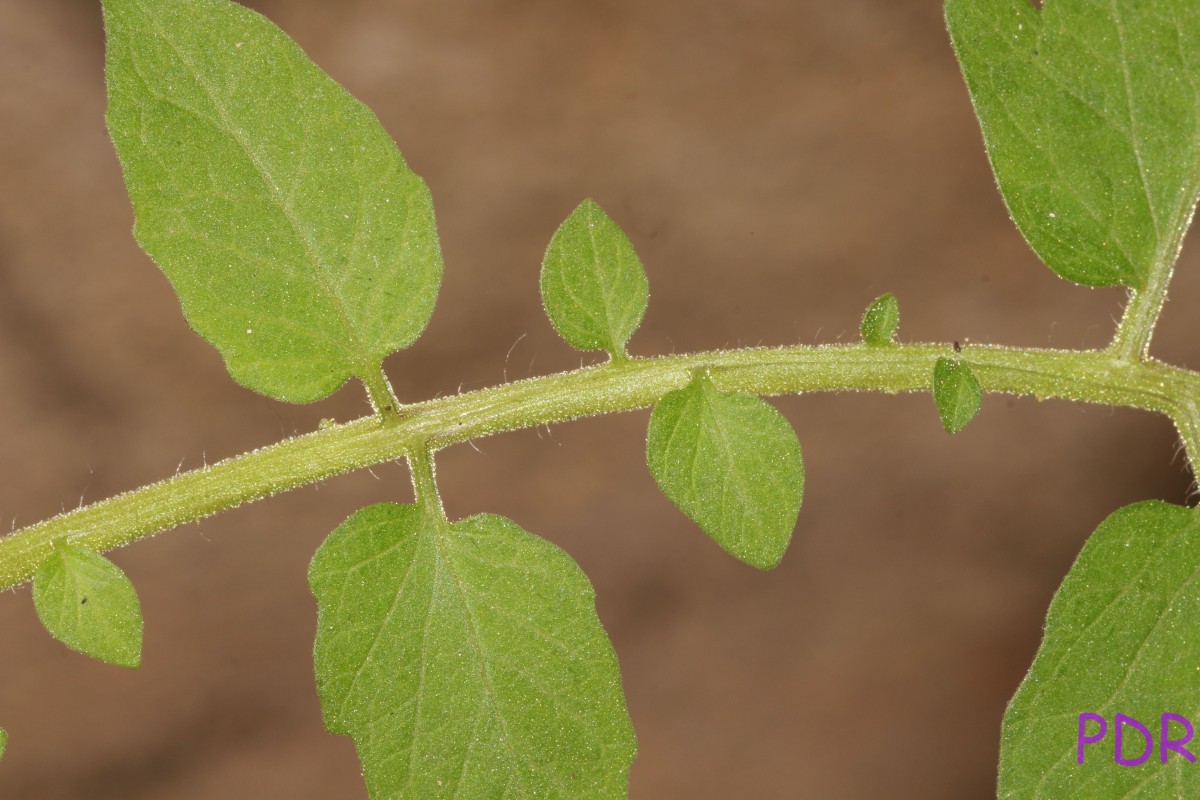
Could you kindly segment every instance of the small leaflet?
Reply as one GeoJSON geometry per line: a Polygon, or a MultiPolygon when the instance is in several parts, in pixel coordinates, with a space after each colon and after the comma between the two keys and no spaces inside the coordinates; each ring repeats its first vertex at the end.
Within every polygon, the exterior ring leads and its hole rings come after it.
{"type": "Polygon", "coordinates": [[[143,628],[143,621],[136,591],[127,577],[115,564],[97,553],[61,542],[35,575],[33,581],[33,600],[38,617],[50,634],[72,649],[102,661],[135,669],[140,664],[143,628]]]}
{"type": "Polygon", "coordinates": [[[1063,278],[1093,287],[1120,284],[1135,288],[1162,283],[1171,270],[1200,192],[1200,5],[1196,0],[1150,0],[1099,2],[1080,0],[946,0],[946,22],[981,126],[984,142],[1005,203],[1022,234],[1045,263],[1063,278]]]}
{"type": "Polygon", "coordinates": [[[373,113],[326,75],[281,30],[259,14],[228,0],[104,0],[109,131],[116,147],[135,214],[135,238],[171,281],[189,325],[220,351],[234,380],[254,390],[285,402],[310,402],[330,394],[351,377],[374,379],[385,356],[412,343],[426,327],[436,301],[443,267],[429,190],[411,170],[373,113]]]}
{"type": "Polygon", "coordinates": [[[943,425],[947,432],[953,434],[957,433],[973,420],[980,408],[982,396],[981,387],[975,375],[965,363],[955,359],[939,358],[935,365],[933,379],[933,397],[943,425]]]}
{"type": "Polygon", "coordinates": [[[652,411],[647,438],[647,464],[664,494],[729,554],[760,569],[771,569],[779,563],[792,537],[803,495],[804,471],[799,442],[789,422],[772,406],[755,395],[721,393],[704,374],[698,372],[686,388],[665,394],[652,411]]]}
{"type": "Polygon", "coordinates": [[[318,691],[327,730],[355,739],[371,800],[487,798],[522,800],[624,800],[636,742],[626,708],[615,653],[596,615],[593,588],[578,566],[560,549],[497,515],[480,515],[452,524],[419,505],[379,504],[362,509],[335,530],[314,555],[308,578],[319,607],[315,660],[318,691]]]}
{"type": "Polygon", "coordinates": [[[891,343],[897,333],[899,322],[899,308],[897,299],[893,294],[889,293],[878,297],[867,309],[862,320],[860,330],[864,342],[870,345],[885,345],[891,343]]]}
{"type": "Polygon", "coordinates": [[[556,331],[572,346],[581,350],[607,350],[614,359],[624,359],[627,342],[642,320],[648,301],[648,281],[638,256],[625,234],[593,200],[587,199],[567,218],[553,235],[543,260],[540,282],[543,305],[556,331]]]}
{"type": "Polygon", "coordinates": [[[1003,718],[998,787],[999,800],[1193,800],[1200,795],[1200,743],[1193,737],[1200,694],[1200,635],[1196,622],[1200,605],[1200,516],[1196,510],[1154,500],[1123,507],[1104,520],[1087,542],[1049,605],[1043,642],[1003,718]]]}

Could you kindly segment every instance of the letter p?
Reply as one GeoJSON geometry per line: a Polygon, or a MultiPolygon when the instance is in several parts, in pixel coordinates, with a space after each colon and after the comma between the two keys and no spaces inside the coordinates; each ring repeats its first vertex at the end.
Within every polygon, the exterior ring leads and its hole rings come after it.
{"type": "Polygon", "coordinates": [[[1100,742],[1105,738],[1107,731],[1107,723],[1103,716],[1089,712],[1084,712],[1079,714],[1077,749],[1077,764],[1084,764],[1084,749],[1086,745],[1100,742]],[[1089,720],[1099,723],[1099,731],[1094,735],[1088,736],[1087,731],[1089,720]]]}

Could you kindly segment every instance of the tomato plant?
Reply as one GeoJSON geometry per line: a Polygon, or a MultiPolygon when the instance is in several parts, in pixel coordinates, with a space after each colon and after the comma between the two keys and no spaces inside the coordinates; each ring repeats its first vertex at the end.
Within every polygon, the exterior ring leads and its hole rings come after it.
{"type": "MultiPolygon", "coordinates": [[[[508,373],[521,340],[479,311],[459,311],[456,324],[505,347],[501,379],[493,387],[433,383],[424,402],[421,367],[450,361],[445,351],[383,359],[412,345],[431,319],[443,277],[443,250],[429,190],[373,114],[321,71],[270,21],[224,0],[106,3],[108,120],[136,216],[135,237],[176,291],[188,324],[219,353],[233,380],[272,400],[251,402],[295,430],[278,445],[235,455],[17,530],[0,541],[0,576],[8,587],[32,581],[39,618],[71,648],[126,667],[143,663],[155,636],[131,583],[104,553],[117,546],[289,489],[382,464],[380,484],[346,509],[323,495],[307,495],[321,517],[345,519],[319,548],[277,559],[246,560],[234,574],[268,588],[269,566],[302,563],[320,612],[316,636],[317,687],[326,728],[355,742],[371,796],[623,797],[635,746],[613,649],[596,614],[592,585],[565,552],[536,534],[535,525],[497,515],[481,501],[503,502],[481,480],[452,481],[445,503],[433,469],[466,462],[463,445],[517,429],[562,436],[562,424],[585,416],[653,408],[639,471],[724,551],[753,567],[771,569],[781,562],[807,489],[800,425],[813,409],[803,401],[786,403],[786,417],[763,396],[871,390],[924,396],[922,420],[905,429],[930,437],[942,428],[965,448],[979,423],[974,416],[999,394],[1155,411],[1174,422],[1190,459],[1200,445],[1195,373],[1150,357],[1153,335],[1200,184],[1196,9],[1168,0],[1125,9],[1064,0],[1038,9],[1023,2],[951,0],[945,14],[1005,203],[1033,252],[1060,276],[1088,286],[1120,287],[1103,298],[1125,301],[1111,342],[983,345],[970,306],[954,298],[943,278],[926,285],[970,309],[928,340],[905,288],[859,281],[857,312],[822,343],[731,348],[714,317],[700,313],[703,334],[718,341],[679,350],[661,322],[653,322],[662,278],[673,274],[690,290],[710,287],[686,266],[657,267],[679,244],[654,246],[654,231],[624,230],[638,215],[630,207],[574,198],[532,262],[551,330],[582,353],[578,367],[508,373]],[[358,384],[371,413],[359,416],[346,388],[320,408],[329,418],[275,409],[327,397],[348,381],[358,384]]],[[[1009,709],[1001,742],[1001,796],[1122,796],[1137,785],[1158,796],[1188,796],[1187,768],[1165,760],[1157,772],[1132,772],[1120,759],[1082,759],[1083,715],[1154,719],[1165,709],[1188,713],[1197,648],[1189,624],[1195,514],[1182,504],[1137,504],[1114,513],[1092,536],[1049,612],[1045,643],[1009,709]]],[[[858,495],[910,470],[865,423],[848,424],[848,441],[861,443],[858,495]]],[[[631,469],[617,469],[618,483],[584,490],[589,506],[551,484],[547,495],[566,519],[584,519],[604,508],[603,537],[625,498],[631,469]]],[[[735,296],[751,272],[742,265],[759,222],[738,223],[742,243],[713,260],[715,285],[735,296]]],[[[717,747],[740,765],[723,773],[739,791],[759,794],[752,760],[763,739],[717,747]]],[[[938,476],[941,497],[983,493],[999,483],[978,469],[938,476]]],[[[198,577],[162,586],[202,608],[221,594],[198,577]]],[[[47,356],[42,330],[18,314],[12,329],[47,356]]],[[[489,280],[510,281],[483,268],[460,284],[457,302],[489,280]]],[[[841,709],[840,731],[871,727],[862,707],[841,709]]],[[[615,108],[596,136],[620,136],[630,116],[615,108]]],[[[912,172],[904,194],[918,199],[933,164],[912,172]]],[[[845,574],[811,559],[792,578],[845,574]]],[[[786,292],[801,291],[806,269],[777,273],[786,292]]],[[[865,201],[812,196],[834,209],[862,211],[865,201]]],[[[903,761],[933,757],[945,773],[947,755],[899,748],[903,761]]],[[[691,211],[738,186],[729,173],[691,211]]],[[[590,107],[587,93],[560,95],[561,108],[590,107]]],[[[818,630],[839,638],[863,628],[836,622],[818,630]]],[[[946,238],[971,243],[947,212],[946,238]]],[[[762,220],[803,243],[792,221],[762,220]]],[[[1011,448],[980,446],[982,466],[1011,448]]],[[[861,402],[838,393],[832,416],[861,402]]],[[[496,205],[509,210],[515,201],[495,184],[496,205]]],[[[197,541],[193,561],[215,557],[197,541]]],[[[789,714],[788,729],[803,725],[804,713],[789,714]]],[[[228,651],[254,662],[252,646],[228,651]]],[[[714,577],[697,583],[720,597],[714,577]]]]}

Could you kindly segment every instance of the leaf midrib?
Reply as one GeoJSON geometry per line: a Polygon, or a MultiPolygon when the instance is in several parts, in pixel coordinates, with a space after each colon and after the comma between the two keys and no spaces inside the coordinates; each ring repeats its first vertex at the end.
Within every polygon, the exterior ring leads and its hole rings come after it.
{"type": "Polygon", "coordinates": [[[511,733],[508,728],[508,722],[496,703],[496,691],[489,672],[487,660],[478,632],[478,625],[465,588],[454,567],[452,554],[447,554],[443,548],[447,545],[446,538],[455,532],[447,525],[445,530],[434,531],[427,534],[433,536],[438,567],[444,567],[458,593],[463,610],[466,616],[468,634],[471,646],[476,655],[487,704],[500,728],[503,744],[511,759],[510,778],[520,788],[526,788],[521,786],[522,777],[516,765],[523,762],[513,746],[511,733]]]}

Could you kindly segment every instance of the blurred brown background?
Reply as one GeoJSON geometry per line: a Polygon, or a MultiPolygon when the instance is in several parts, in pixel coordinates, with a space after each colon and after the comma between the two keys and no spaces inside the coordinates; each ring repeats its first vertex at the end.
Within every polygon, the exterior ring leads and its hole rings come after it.
{"type": "MultiPolygon", "coordinates": [[[[861,310],[885,290],[901,298],[903,339],[1073,347],[1105,345],[1124,295],[1070,286],[1039,265],[1005,217],[935,0],[703,0],[475,0],[463,2],[277,0],[253,3],[285,28],[329,72],[374,109],[435,195],[447,266],[442,298],[425,337],[386,364],[402,399],[416,400],[579,365],[545,320],[536,291],[540,256],[554,228],[584,196],[594,196],[629,233],[649,271],[652,304],[630,348],[636,354],[855,338],[861,310]]],[[[1189,484],[1169,423],[1146,414],[992,396],[964,434],[946,437],[928,396],[779,398],[805,449],[808,489],[792,549],[779,569],[763,575],[726,557],[660,495],[643,464],[645,411],[502,436],[443,452],[438,463],[449,513],[500,512],[566,548],[590,574],[621,662],[641,750],[630,779],[635,800],[743,798],[990,798],[1003,708],[1034,653],[1047,601],[1088,533],[1113,509],[1143,497],[1183,501],[1189,484]]],[[[285,407],[233,385],[215,351],[187,330],[167,282],[131,241],[131,213],[104,128],[100,4],[83,0],[4,0],[0,13],[0,513],[15,526],[315,427],[322,416],[347,420],[367,410],[357,386],[313,407],[285,407]]],[[[147,621],[144,668],[130,673],[74,655],[40,631],[26,587],[0,598],[0,722],[12,736],[0,775],[3,800],[365,798],[350,741],[323,733],[310,671],[315,608],[304,581],[307,562],[324,535],[363,503],[411,496],[404,469],[394,465],[329,481],[134,545],[114,556],[138,585],[147,621]]],[[[1189,247],[1153,347],[1156,355],[1195,368],[1200,360],[1190,309],[1200,302],[1200,265],[1189,247]]]]}

